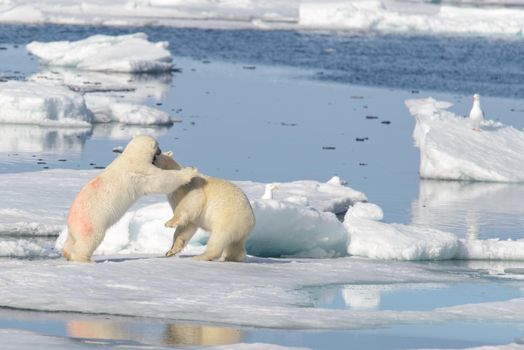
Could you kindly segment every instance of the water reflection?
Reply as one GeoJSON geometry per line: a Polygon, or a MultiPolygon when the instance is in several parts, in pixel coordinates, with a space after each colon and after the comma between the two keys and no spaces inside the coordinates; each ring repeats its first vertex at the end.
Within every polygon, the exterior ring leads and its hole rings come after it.
{"type": "Polygon", "coordinates": [[[363,286],[348,285],[343,287],[341,291],[344,302],[347,308],[355,310],[375,310],[379,308],[381,297],[381,292],[376,288],[370,288],[363,286]]]}
{"type": "Polygon", "coordinates": [[[431,310],[441,307],[445,307],[470,303],[476,303],[507,300],[523,296],[523,284],[519,281],[510,281],[506,283],[496,280],[486,283],[452,283],[448,284],[438,283],[413,283],[391,284],[337,285],[314,287],[307,289],[310,293],[315,307],[331,309],[349,309],[361,311],[392,310],[414,311],[431,310]]]}
{"type": "Polygon", "coordinates": [[[435,15],[440,12],[440,4],[441,0],[413,0],[409,1],[399,0],[382,0],[382,6],[387,10],[404,14],[418,14],[435,15]]]}
{"type": "Polygon", "coordinates": [[[412,202],[412,223],[431,227],[455,233],[462,238],[477,239],[498,238],[505,239],[510,238],[519,239],[524,237],[524,200],[524,184],[478,183],[448,181],[420,180],[419,187],[419,197],[412,202]]]}
{"type": "Polygon", "coordinates": [[[202,345],[200,346],[223,345],[241,342],[244,336],[243,332],[239,329],[201,325],[181,324],[145,323],[105,320],[72,320],[66,322],[67,335],[73,338],[92,339],[115,340],[129,340],[149,344],[158,344],[187,346],[202,345]]]}
{"type": "Polygon", "coordinates": [[[223,345],[241,342],[244,333],[238,329],[208,326],[184,325],[176,325],[172,324],[167,326],[164,336],[164,340],[166,344],[177,345],[203,345],[207,346],[214,345],[223,345]]]}
{"type": "Polygon", "coordinates": [[[80,154],[87,139],[91,136],[92,132],[91,128],[67,128],[45,127],[34,125],[0,124],[0,138],[2,141],[0,144],[0,152],[9,153],[23,152],[40,154],[44,153],[49,154],[80,154]]]}
{"type": "Polygon", "coordinates": [[[172,73],[154,74],[137,74],[83,71],[57,67],[51,68],[45,68],[40,72],[28,77],[28,80],[37,81],[54,82],[57,84],[68,86],[72,90],[77,91],[86,95],[101,94],[111,95],[115,97],[124,98],[129,102],[141,103],[149,99],[157,101],[164,99],[168,94],[172,80],[172,73]]]}
{"type": "Polygon", "coordinates": [[[142,134],[146,134],[156,138],[167,133],[171,126],[145,126],[114,123],[102,123],[100,124],[95,124],[93,127],[92,139],[98,139],[125,140],[126,142],[135,135],[142,134]]]}

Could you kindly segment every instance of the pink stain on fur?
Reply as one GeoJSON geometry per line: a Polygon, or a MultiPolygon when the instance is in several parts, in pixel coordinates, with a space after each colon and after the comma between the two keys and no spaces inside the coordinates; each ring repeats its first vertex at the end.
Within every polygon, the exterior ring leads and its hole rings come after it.
{"type": "Polygon", "coordinates": [[[100,188],[102,184],[102,179],[98,177],[96,177],[88,183],[88,186],[90,186],[96,190],[100,188]]]}
{"type": "Polygon", "coordinates": [[[87,211],[88,200],[92,197],[93,193],[99,190],[102,184],[102,179],[98,177],[89,182],[78,194],[73,202],[68,215],[68,227],[78,235],[87,237],[93,234],[93,227],[87,211]]]}

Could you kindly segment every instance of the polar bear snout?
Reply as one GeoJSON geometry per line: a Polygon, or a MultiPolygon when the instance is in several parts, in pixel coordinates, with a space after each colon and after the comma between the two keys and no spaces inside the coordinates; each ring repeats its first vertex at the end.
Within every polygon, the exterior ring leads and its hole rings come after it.
{"type": "Polygon", "coordinates": [[[159,146],[156,146],[156,150],[154,155],[153,157],[152,164],[155,165],[156,165],[155,162],[156,164],[157,156],[159,156],[161,153],[162,155],[162,152],[159,146]]]}

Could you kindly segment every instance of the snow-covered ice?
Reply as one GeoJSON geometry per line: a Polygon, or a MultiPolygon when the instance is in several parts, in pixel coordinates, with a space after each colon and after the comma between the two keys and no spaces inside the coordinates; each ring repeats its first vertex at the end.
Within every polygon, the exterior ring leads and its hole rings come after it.
{"type": "MultiPolygon", "coordinates": [[[[393,275],[390,263],[351,261],[347,258],[311,261],[265,260],[242,264],[199,263],[183,258],[147,258],[149,259],[126,260],[119,263],[86,264],[71,264],[58,260],[47,260],[36,263],[24,263],[24,268],[20,270],[20,264],[6,262],[0,272],[0,282],[8,281],[17,273],[17,278],[10,282],[10,288],[0,290],[0,298],[3,306],[51,311],[60,311],[98,312],[123,315],[176,318],[188,320],[195,319],[206,321],[219,319],[224,323],[259,326],[287,326],[325,328],[329,320],[333,321],[340,317],[345,326],[365,324],[379,324],[394,315],[384,314],[385,318],[354,317],[343,311],[313,309],[309,310],[318,317],[289,317],[298,312],[306,312],[300,305],[308,302],[307,294],[295,290],[302,285],[372,280],[395,281],[440,279],[447,282],[457,280],[458,276],[443,274],[427,273],[427,269],[416,266],[403,268],[393,275]],[[119,294],[121,300],[135,300],[132,304],[119,302],[109,303],[107,298],[114,298],[115,293],[119,294]],[[49,273],[53,274],[53,284],[39,283],[42,278],[48,278],[49,273]],[[257,318],[244,311],[248,308],[258,307],[257,318]],[[375,277],[365,273],[365,266],[376,268],[375,277]],[[25,297],[16,291],[24,288],[25,297]],[[200,305],[209,305],[204,310],[200,305]],[[78,298],[80,292],[84,297],[78,298]]],[[[334,322],[328,327],[338,327],[334,322]]]]}
{"type": "Polygon", "coordinates": [[[171,54],[167,48],[169,43],[163,42],[151,43],[145,33],[136,33],[127,35],[114,36],[106,35],[95,35],[82,40],[72,42],[64,41],[44,43],[34,41],[26,46],[28,52],[38,57],[44,65],[68,67],[91,71],[147,73],[170,71],[173,67],[171,54]]]}
{"type": "MultiPolygon", "coordinates": [[[[307,198],[310,204],[307,208],[278,199],[268,201],[260,200],[265,184],[248,181],[236,182],[246,193],[251,200],[259,223],[253,234],[253,242],[248,244],[252,251],[264,255],[280,256],[284,255],[326,257],[343,255],[346,249],[347,236],[342,225],[331,211],[341,210],[342,206],[348,206],[365,199],[364,194],[343,185],[322,183],[314,181],[301,181],[282,183],[278,195],[285,198],[299,193],[307,198]],[[287,230],[285,235],[281,234],[283,227],[287,230]],[[297,225],[293,225],[290,216],[297,225]]],[[[46,235],[62,233],[59,243],[65,238],[65,219],[69,206],[75,195],[84,184],[99,172],[95,170],[83,171],[57,169],[33,173],[3,174],[0,178],[0,194],[3,199],[0,205],[0,211],[3,215],[0,221],[0,232],[8,233],[12,235],[46,235]],[[56,182],[60,180],[60,191],[56,190],[56,182]]],[[[150,196],[142,199],[117,223],[107,231],[106,238],[95,254],[118,254],[141,253],[163,254],[170,247],[173,231],[164,227],[164,223],[172,214],[164,196],[150,196]]],[[[193,240],[187,253],[197,252],[205,243],[200,232],[193,240]]],[[[10,255],[13,249],[10,245],[1,255],[10,255]]],[[[53,255],[52,247],[46,246],[47,252],[53,255]]]]}
{"type": "Polygon", "coordinates": [[[345,256],[347,243],[347,234],[342,224],[332,212],[325,212],[284,201],[258,199],[251,202],[257,223],[246,244],[248,254],[259,256],[287,256],[323,258],[345,256]]]}
{"type": "MultiPolygon", "coordinates": [[[[341,256],[348,254],[375,259],[408,260],[484,259],[489,260],[524,260],[524,240],[478,239],[460,238],[452,233],[420,225],[393,224],[381,222],[382,210],[372,203],[363,203],[365,195],[346,186],[302,180],[288,183],[280,183],[273,200],[260,199],[266,184],[247,181],[234,182],[244,190],[252,202],[257,224],[247,244],[248,253],[259,256],[286,256],[323,258],[341,256]],[[341,208],[341,203],[351,207],[342,224],[333,213],[341,208]],[[310,204],[306,206],[286,201],[286,198],[296,196],[298,192],[310,204]]],[[[97,170],[83,171],[58,169],[33,173],[5,174],[0,177],[0,195],[4,198],[1,204],[0,232],[16,237],[20,235],[60,235],[56,245],[59,250],[66,236],[65,218],[70,204],[78,190],[91,178],[98,174],[97,170]],[[54,188],[59,178],[61,186],[59,192],[54,188]]],[[[113,226],[109,229],[104,240],[94,255],[131,254],[164,254],[170,246],[173,231],[162,226],[171,216],[171,210],[163,196],[149,196],[142,199],[113,226]]],[[[52,244],[26,248],[26,241],[20,240],[20,247],[16,249],[16,243],[10,243],[0,255],[9,256],[16,252],[27,252],[29,256],[57,256],[52,244]]],[[[199,230],[184,252],[185,255],[199,254],[205,247],[207,235],[199,230]]]]}
{"type": "Polygon", "coordinates": [[[353,217],[350,216],[344,223],[350,234],[351,240],[348,249],[348,253],[352,255],[369,257],[375,259],[418,260],[447,260],[452,259],[457,256],[458,243],[458,239],[455,235],[439,230],[415,226],[396,224],[389,224],[368,219],[353,217]]]}
{"type": "MultiPolygon", "coordinates": [[[[331,212],[336,214],[343,213],[354,203],[368,201],[365,194],[348,186],[344,186],[341,182],[332,180],[339,178],[335,176],[325,183],[320,183],[316,181],[302,180],[278,184],[278,190],[273,191],[273,199],[280,201],[289,201],[289,198],[304,197],[308,197],[308,205],[320,211],[331,212]]],[[[265,184],[258,183],[250,181],[238,181],[237,183],[247,194],[249,198],[256,199],[261,198],[265,191],[265,184]]]]}
{"type": "Polygon", "coordinates": [[[79,94],[72,91],[64,86],[31,82],[13,81],[0,84],[0,104],[2,107],[0,110],[0,122],[5,123],[33,124],[45,126],[76,126],[87,127],[92,120],[92,115],[86,106],[84,98],[79,94]]]}
{"type": "Polygon", "coordinates": [[[347,211],[345,215],[344,220],[345,221],[350,217],[354,217],[365,218],[375,220],[382,220],[384,216],[383,210],[377,205],[373,203],[363,202],[358,202],[351,206],[347,211]]]}
{"type": "Polygon", "coordinates": [[[116,122],[135,125],[169,125],[173,122],[169,114],[161,110],[145,105],[146,101],[151,98],[158,102],[167,95],[172,78],[171,74],[157,74],[153,75],[145,74],[133,74],[121,73],[81,71],[73,69],[56,68],[52,70],[46,69],[29,77],[30,81],[61,86],[65,85],[71,90],[82,94],[86,105],[93,116],[93,121],[99,123],[116,122]]]}
{"type": "MultiPolygon", "coordinates": [[[[345,255],[347,244],[347,234],[342,224],[332,212],[323,209],[333,209],[342,203],[349,205],[365,198],[361,193],[350,188],[339,185],[338,196],[327,197],[325,192],[326,184],[313,181],[299,181],[288,183],[282,183],[279,191],[283,197],[299,192],[312,202],[312,206],[305,207],[279,199],[267,200],[260,199],[259,192],[266,184],[250,182],[236,182],[246,193],[251,200],[257,223],[246,245],[248,255],[280,257],[285,256],[323,258],[341,256],[345,255]]],[[[107,231],[106,238],[94,253],[103,255],[136,253],[163,254],[171,247],[173,230],[163,226],[164,222],[172,216],[171,208],[165,201],[161,203],[153,204],[129,212],[107,231]]],[[[185,254],[199,254],[207,242],[205,232],[200,229],[184,251],[185,254]]],[[[60,250],[68,233],[64,228],[55,246],[60,250]]],[[[337,185],[327,184],[328,191],[335,191],[337,185]]]]}
{"type": "Polygon", "coordinates": [[[407,100],[406,105],[417,122],[413,134],[415,144],[420,150],[420,178],[451,180],[510,182],[524,182],[524,168],[520,165],[524,163],[524,131],[489,120],[482,122],[478,131],[469,119],[457,115],[447,110],[452,104],[430,98],[415,100],[407,100]]]}
{"type": "Polygon", "coordinates": [[[208,0],[168,1],[116,0],[109,3],[98,0],[81,0],[73,1],[49,0],[36,2],[27,0],[10,0],[0,3],[0,22],[9,23],[35,23],[88,24],[122,26],[164,25],[173,26],[190,26],[218,28],[252,28],[275,29],[284,28],[307,29],[326,29],[407,33],[479,35],[520,37],[524,29],[524,10],[517,7],[504,7],[504,1],[491,0],[486,7],[480,0],[470,5],[458,6],[452,2],[437,4],[421,1],[411,1],[407,3],[399,0],[332,0],[328,1],[314,0],[303,1],[295,0],[278,1],[274,0],[261,2],[254,0],[235,1],[229,0],[208,0]]]}
{"type": "Polygon", "coordinates": [[[11,81],[4,83],[0,86],[0,102],[4,106],[0,112],[0,123],[29,124],[44,126],[67,127],[79,127],[88,128],[93,123],[101,123],[116,122],[133,125],[169,125],[174,122],[169,114],[161,110],[145,105],[146,101],[149,97],[161,98],[165,93],[170,80],[163,76],[158,79],[151,78],[140,78],[126,74],[76,73],[70,70],[58,70],[53,72],[45,71],[29,77],[29,81],[11,81]]]}
{"type": "Polygon", "coordinates": [[[198,262],[185,258],[159,258],[131,256],[127,259],[107,257],[95,264],[72,264],[59,259],[30,261],[4,260],[0,274],[0,282],[10,287],[0,289],[0,306],[45,311],[67,311],[207,322],[245,326],[308,329],[356,329],[396,325],[460,321],[522,323],[524,319],[521,311],[524,306],[524,297],[501,301],[451,306],[422,311],[408,311],[328,309],[311,307],[311,296],[305,286],[337,284],[396,283],[455,283],[474,282],[479,277],[462,268],[440,268],[426,264],[407,264],[400,262],[350,258],[294,260],[250,258],[247,263],[198,262]],[[257,317],[253,317],[252,310],[257,310],[257,317]]]}
{"type": "Polygon", "coordinates": [[[330,1],[308,1],[300,4],[299,23],[301,27],[366,31],[401,33],[452,34],[503,35],[520,36],[524,28],[524,10],[512,8],[454,6],[450,4],[437,5],[426,2],[405,2],[397,0],[371,0],[353,1],[334,0],[330,1]]]}
{"type": "Polygon", "coordinates": [[[376,259],[397,260],[473,260],[477,259],[484,260],[524,260],[524,239],[514,240],[489,239],[481,240],[474,237],[460,238],[452,233],[420,225],[410,225],[391,223],[385,223],[377,220],[373,212],[367,217],[363,215],[354,215],[350,213],[345,216],[344,224],[349,234],[350,239],[348,247],[348,254],[376,259]]]}
{"type": "Polygon", "coordinates": [[[99,171],[89,170],[83,171],[67,170],[54,170],[30,173],[1,174],[0,179],[0,211],[1,215],[0,226],[0,232],[5,233],[43,235],[58,234],[64,225],[67,211],[76,194],[85,183],[99,171]],[[60,188],[56,189],[59,182],[60,188]]]}

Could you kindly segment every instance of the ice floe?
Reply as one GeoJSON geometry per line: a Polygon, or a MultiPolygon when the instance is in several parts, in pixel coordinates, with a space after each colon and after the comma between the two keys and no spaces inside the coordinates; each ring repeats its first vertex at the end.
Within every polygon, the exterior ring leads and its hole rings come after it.
{"type": "Polygon", "coordinates": [[[464,260],[524,260],[524,239],[512,240],[490,239],[480,240],[475,237],[461,238],[452,233],[420,225],[412,225],[378,222],[371,216],[367,218],[349,214],[345,216],[344,224],[350,236],[347,254],[375,259],[398,260],[451,260],[455,259],[464,260]]]}
{"type": "Polygon", "coordinates": [[[261,2],[255,0],[233,1],[225,0],[219,1],[209,0],[167,1],[116,0],[109,3],[95,0],[70,1],[50,0],[36,2],[25,0],[10,0],[0,3],[0,22],[9,23],[39,23],[88,24],[120,26],[141,26],[150,25],[187,26],[213,28],[252,28],[275,29],[283,28],[345,30],[397,33],[453,34],[520,37],[524,29],[524,10],[518,7],[504,7],[504,1],[493,0],[486,4],[480,1],[470,4],[462,2],[450,2],[440,3],[421,1],[406,2],[398,0],[332,0],[328,1],[314,0],[303,1],[295,0],[278,1],[274,0],[261,2]]]}
{"type": "Polygon", "coordinates": [[[64,41],[44,43],[34,41],[26,46],[28,52],[38,57],[44,65],[68,67],[92,71],[147,73],[169,71],[173,68],[171,55],[168,49],[168,42],[150,43],[146,34],[142,33],[136,33],[127,35],[114,36],[104,35],[95,35],[82,40],[72,42],[64,41]]]}
{"type": "Polygon", "coordinates": [[[116,122],[135,125],[170,125],[174,122],[169,114],[161,110],[146,105],[146,100],[152,97],[158,100],[162,98],[166,92],[171,76],[162,75],[157,77],[151,75],[139,77],[127,74],[103,74],[95,72],[75,72],[61,69],[54,71],[44,71],[29,77],[29,81],[10,81],[0,85],[0,102],[4,107],[0,113],[0,123],[31,124],[43,126],[68,127],[90,127],[92,123],[101,123],[116,122]]]}
{"type": "Polygon", "coordinates": [[[524,182],[524,169],[521,165],[524,161],[524,131],[489,120],[480,123],[480,131],[476,130],[470,119],[458,116],[446,110],[451,106],[451,103],[429,99],[407,100],[406,105],[417,122],[413,134],[415,144],[420,150],[420,177],[431,179],[479,181],[508,182],[524,182]]]}
{"type": "MultiPolygon", "coordinates": [[[[326,197],[326,184],[313,181],[297,181],[289,183],[281,183],[279,191],[284,198],[290,194],[299,192],[314,204],[306,207],[278,199],[266,200],[260,199],[259,192],[266,184],[250,182],[236,182],[250,198],[257,223],[246,245],[248,254],[267,257],[304,257],[323,258],[343,256],[346,254],[347,234],[342,224],[333,213],[322,209],[334,209],[342,203],[349,205],[365,198],[362,193],[340,185],[337,196],[326,197]]],[[[149,205],[127,213],[113,226],[108,231],[104,240],[94,253],[103,255],[139,253],[162,254],[171,246],[173,230],[164,227],[163,223],[172,215],[169,205],[165,202],[149,205]]],[[[207,235],[200,229],[184,251],[185,254],[198,254],[207,242],[207,235]]],[[[56,248],[61,249],[68,232],[64,229],[58,238],[56,248]]],[[[327,189],[334,192],[337,185],[328,183],[327,189]]]]}
{"type": "Polygon", "coordinates": [[[52,245],[48,243],[44,242],[40,242],[30,241],[22,239],[16,240],[0,240],[0,257],[21,258],[28,258],[43,257],[47,258],[52,257],[59,257],[60,253],[53,249],[52,245]]]}
{"type": "Polygon", "coordinates": [[[367,31],[402,33],[423,33],[430,34],[434,33],[490,35],[505,35],[520,36],[524,28],[524,11],[520,9],[489,6],[454,6],[450,4],[432,4],[428,2],[404,2],[397,0],[375,0],[349,1],[335,0],[326,2],[320,1],[314,1],[301,3],[300,8],[299,23],[302,27],[367,31]]]}
{"type": "Polygon", "coordinates": [[[0,104],[2,107],[0,110],[0,122],[5,123],[33,124],[45,126],[77,126],[84,127],[89,126],[93,119],[92,115],[87,108],[83,97],[64,86],[31,82],[14,81],[10,81],[0,85],[0,104]]]}
{"type": "MultiPolygon", "coordinates": [[[[273,199],[283,201],[290,198],[299,196],[308,198],[308,206],[312,207],[320,211],[331,212],[336,214],[343,213],[354,203],[367,201],[366,195],[361,192],[332,179],[325,183],[320,183],[316,181],[302,180],[284,183],[278,183],[278,190],[273,191],[273,199]]],[[[265,191],[265,184],[248,181],[238,181],[237,183],[247,194],[250,199],[257,199],[262,197],[265,191]]]]}
{"type": "Polygon", "coordinates": [[[524,344],[522,344],[522,340],[520,339],[519,338],[520,342],[513,343],[501,345],[489,345],[474,347],[468,348],[463,349],[465,350],[521,350],[524,348],[524,344]]]}
{"type": "MultiPolygon", "coordinates": [[[[273,200],[260,199],[266,184],[247,181],[236,182],[246,193],[250,199],[255,213],[257,224],[247,244],[248,253],[256,256],[325,258],[350,255],[375,259],[398,260],[446,260],[450,259],[481,260],[524,260],[524,240],[463,238],[449,232],[417,224],[396,224],[379,221],[383,214],[381,208],[371,203],[361,203],[366,199],[363,194],[346,186],[304,180],[280,184],[273,200]],[[342,224],[333,213],[341,209],[343,202],[349,209],[342,224]],[[298,194],[306,198],[309,205],[302,205],[285,200],[298,194]]],[[[0,206],[0,232],[11,237],[42,235],[60,235],[55,246],[59,251],[67,234],[65,227],[65,218],[69,206],[75,194],[88,180],[99,172],[56,169],[33,173],[5,174],[0,177],[0,195],[4,198],[0,206]],[[55,189],[59,180],[60,190],[55,189]]],[[[173,231],[164,227],[164,222],[171,217],[171,210],[163,196],[148,196],[139,202],[108,230],[106,237],[94,255],[133,254],[164,254],[170,246],[173,231]]],[[[184,251],[184,255],[198,254],[203,250],[208,238],[204,231],[199,231],[184,251]]],[[[24,250],[23,240],[18,251],[27,251],[29,256],[56,255],[52,242],[42,246],[43,250],[33,249],[24,250]]],[[[0,255],[5,256],[13,255],[16,243],[10,243],[0,255]]]]}
{"type": "Polygon", "coordinates": [[[338,284],[401,283],[460,283],[477,281],[478,276],[463,268],[448,266],[441,268],[427,264],[407,264],[399,262],[352,258],[295,260],[251,258],[243,264],[210,262],[204,263],[185,258],[158,258],[134,256],[120,257],[106,257],[93,264],[72,264],[59,259],[31,261],[4,260],[0,272],[0,283],[10,287],[0,289],[0,306],[45,311],[64,311],[171,319],[261,327],[308,329],[356,329],[382,326],[447,322],[501,322],[519,324],[524,321],[522,310],[524,299],[519,297],[508,300],[446,307],[422,311],[360,310],[312,308],[311,295],[305,286],[338,284]],[[258,310],[254,318],[252,310],[258,310]]]}
{"type": "Polygon", "coordinates": [[[145,104],[148,99],[159,101],[166,96],[172,79],[171,74],[136,74],[81,71],[70,69],[57,68],[52,70],[44,70],[29,77],[30,81],[49,84],[64,85],[83,96],[86,106],[92,114],[94,122],[101,123],[116,122],[135,125],[169,125],[173,123],[172,119],[169,114],[156,108],[150,107],[145,104]]]}
{"type": "Polygon", "coordinates": [[[257,256],[290,257],[306,257],[323,258],[345,256],[347,243],[347,233],[342,224],[332,212],[325,212],[284,201],[258,199],[251,202],[256,220],[256,225],[246,244],[248,254],[257,256]]]}
{"type": "Polygon", "coordinates": [[[9,282],[10,288],[1,288],[0,294],[1,305],[34,310],[92,312],[134,316],[159,317],[206,321],[218,320],[225,324],[279,327],[318,328],[336,328],[355,327],[393,321],[394,314],[371,314],[360,317],[343,310],[304,309],[303,305],[308,303],[308,293],[296,291],[300,286],[355,281],[363,282],[378,279],[386,283],[417,280],[426,281],[430,280],[457,281],[460,276],[435,273],[428,274],[427,268],[417,266],[405,267],[394,273],[391,262],[353,261],[347,258],[340,259],[307,260],[294,262],[287,260],[261,260],[243,264],[200,263],[184,258],[134,258],[117,263],[109,262],[94,264],[71,264],[61,260],[42,260],[37,263],[23,262],[24,269],[10,260],[3,263],[0,278],[1,283],[9,282]],[[119,300],[134,300],[133,303],[107,301],[114,300],[115,293],[119,295],[119,300]],[[248,311],[256,308],[259,310],[255,318],[248,311]],[[49,274],[53,274],[53,283],[42,283],[50,278],[49,274]],[[365,273],[366,267],[374,269],[374,274],[365,273]],[[299,312],[309,317],[297,317],[299,312]],[[25,290],[23,295],[15,291],[25,290]]]}
{"type": "Polygon", "coordinates": [[[418,260],[446,260],[454,258],[457,254],[458,244],[458,239],[455,235],[438,230],[416,226],[396,224],[389,224],[367,219],[350,217],[343,223],[349,232],[351,239],[348,249],[348,253],[352,255],[369,257],[375,259],[418,260]]]}
{"type": "Polygon", "coordinates": [[[375,220],[382,220],[384,215],[382,208],[377,205],[372,203],[362,202],[357,202],[348,209],[345,215],[344,220],[345,221],[351,217],[355,217],[364,218],[375,220]]]}
{"type": "MultiPolygon", "coordinates": [[[[266,184],[247,181],[236,182],[246,193],[252,201],[258,223],[248,247],[254,253],[266,256],[295,256],[328,257],[344,255],[346,250],[347,235],[342,225],[332,212],[345,208],[366,198],[362,193],[342,185],[330,184],[313,181],[298,181],[280,184],[278,195],[284,198],[299,194],[308,199],[309,206],[302,206],[279,199],[268,201],[259,199],[266,184]]],[[[33,173],[3,174],[0,178],[0,195],[4,198],[0,204],[0,211],[3,215],[0,221],[0,232],[14,236],[22,234],[29,235],[46,235],[62,233],[58,241],[58,248],[65,237],[65,218],[70,204],[78,190],[91,178],[98,174],[96,170],[84,171],[57,169],[33,173]],[[60,181],[60,190],[55,186],[60,181]]],[[[95,254],[119,254],[142,253],[162,254],[170,247],[173,231],[164,227],[164,222],[172,215],[171,210],[163,196],[150,196],[143,199],[106,233],[106,238],[95,254]]],[[[203,247],[205,234],[201,233],[196,235],[186,253],[193,254],[203,247]]],[[[10,255],[10,250],[2,255],[10,255]]]]}
{"type": "Polygon", "coordinates": [[[58,234],[64,226],[67,211],[75,195],[86,182],[98,172],[93,170],[81,171],[57,170],[28,173],[2,174],[0,178],[0,211],[1,215],[0,232],[7,234],[22,234],[45,235],[58,234]]]}

